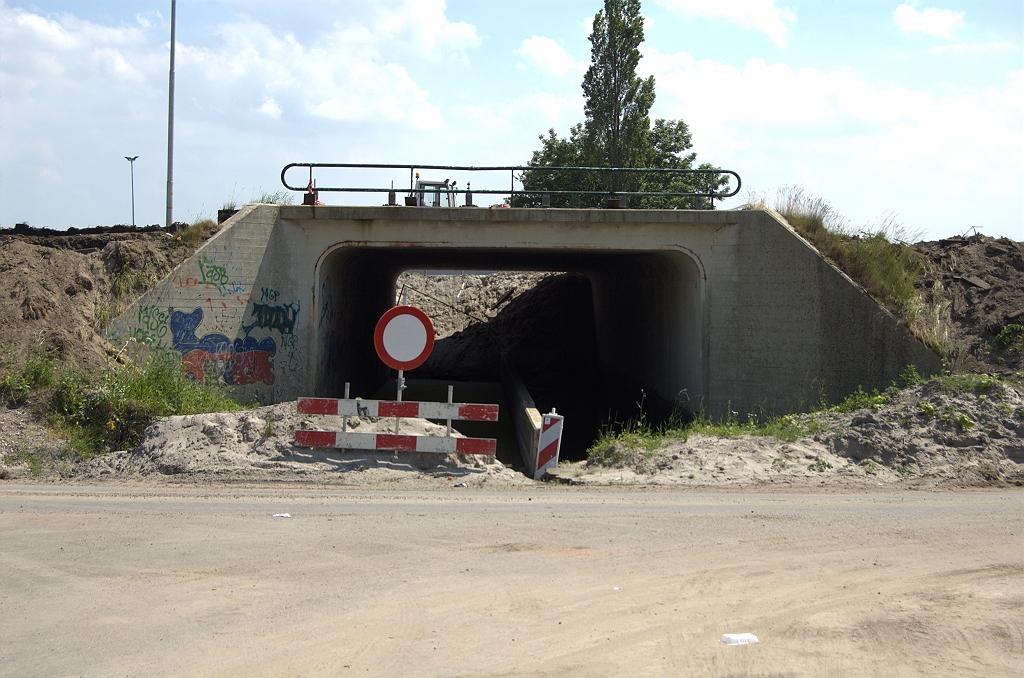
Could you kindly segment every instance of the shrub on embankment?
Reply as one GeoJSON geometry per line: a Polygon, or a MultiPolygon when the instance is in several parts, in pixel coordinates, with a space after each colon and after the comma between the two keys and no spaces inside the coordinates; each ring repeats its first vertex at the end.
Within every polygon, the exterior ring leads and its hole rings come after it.
{"type": "Polygon", "coordinates": [[[202,384],[188,377],[182,370],[180,358],[175,354],[155,353],[139,361],[113,362],[105,369],[97,371],[80,371],[72,367],[62,367],[46,354],[31,356],[19,370],[8,364],[0,376],[0,398],[9,408],[25,405],[36,408],[48,422],[66,436],[73,449],[83,458],[110,451],[131,448],[139,443],[146,428],[154,419],[161,417],[241,409],[241,405],[227,394],[220,386],[202,384]]]}

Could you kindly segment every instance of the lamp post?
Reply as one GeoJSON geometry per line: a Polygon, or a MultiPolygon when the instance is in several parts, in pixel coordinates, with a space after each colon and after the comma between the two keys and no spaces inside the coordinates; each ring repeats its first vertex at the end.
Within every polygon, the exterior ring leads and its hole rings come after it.
{"type": "Polygon", "coordinates": [[[139,156],[125,156],[125,159],[129,161],[131,170],[131,189],[132,211],[132,225],[134,229],[136,224],[135,219],[134,190],[134,161],[138,159],[139,156]]]}
{"type": "Polygon", "coordinates": [[[170,60],[168,98],[168,129],[167,162],[166,207],[165,227],[169,231],[173,220],[173,139],[174,117],[174,78],[175,44],[176,0],[171,0],[171,24],[170,47],[170,60]]]}

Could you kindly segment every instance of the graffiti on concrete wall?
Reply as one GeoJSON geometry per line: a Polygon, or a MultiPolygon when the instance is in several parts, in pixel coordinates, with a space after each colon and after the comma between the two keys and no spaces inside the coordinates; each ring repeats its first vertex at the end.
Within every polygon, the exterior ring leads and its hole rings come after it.
{"type": "Polygon", "coordinates": [[[319,345],[317,349],[317,368],[319,373],[317,377],[320,388],[325,388],[329,390],[336,387],[341,378],[341,370],[340,357],[337,349],[340,342],[340,316],[336,313],[330,276],[326,276],[321,284],[319,296],[320,308],[318,322],[319,345]]]}
{"type": "Polygon", "coordinates": [[[148,346],[154,349],[165,348],[164,338],[166,337],[168,316],[167,312],[155,305],[140,305],[136,313],[136,325],[130,335],[130,341],[148,346]]]}
{"type": "Polygon", "coordinates": [[[200,283],[211,285],[220,285],[228,282],[228,278],[226,268],[215,264],[209,261],[206,257],[201,255],[198,259],[198,266],[200,274],[200,283]]]}
{"type": "Polygon", "coordinates": [[[208,333],[199,338],[195,332],[204,320],[204,310],[198,307],[190,313],[174,310],[170,316],[170,325],[173,347],[181,353],[186,373],[203,383],[210,377],[219,378],[229,385],[243,385],[258,382],[273,384],[275,377],[272,359],[278,351],[272,336],[258,341],[248,336],[231,340],[222,333],[208,333]]]}
{"type": "Polygon", "coordinates": [[[308,355],[306,347],[298,341],[300,304],[272,286],[253,285],[256,268],[246,263],[247,249],[228,243],[220,243],[208,248],[175,273],[148,297],[154,301],[139,306],[110,336],[146,344],[154,349],[180,353],[184,370],[191,377],[203,383],[219,382],[232,386],[253,386],[246,396],[273,403],[305,375],[308,355]]]}
{"type": "Polygon", "coordinates": [[[260,303],[253,303],[250,317],[255,321],[248,325],[242,325],[242,329],[248,334],[256,327],[278,331],[282,334],[294,334],[294,328],[298,313],[300,309],[298,300],[289,304],[276,306],[260,303]]]}

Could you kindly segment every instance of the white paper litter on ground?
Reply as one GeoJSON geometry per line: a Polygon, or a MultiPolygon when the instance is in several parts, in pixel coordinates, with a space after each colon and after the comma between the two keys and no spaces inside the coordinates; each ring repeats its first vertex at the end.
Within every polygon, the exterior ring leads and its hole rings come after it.
{"type": "Polygon", "coordinates": [[[276,518],[289,518],[291,517],[289,513],[280,513],[278,514],[274,514],[273,517],[276,518]]]}
{"type": "Polygon", "coordinates": [[[754,644],[759,642],[756,635],[749,633],[742,633],[740,634],[724,634],[719,642],[728,645],[745,645],[754,644]]]}

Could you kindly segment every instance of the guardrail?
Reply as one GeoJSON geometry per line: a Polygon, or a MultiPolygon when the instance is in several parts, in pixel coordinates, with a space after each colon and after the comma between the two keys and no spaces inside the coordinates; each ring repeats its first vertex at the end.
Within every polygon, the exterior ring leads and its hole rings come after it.
{"type": "Polygon", "coordinates": [[[395,187],[337,186],[314,185],[313,169],[379,169],[408,170],[410,179],[409,194],[435,191],[416,187],[417,170],[436,170],[478,172],[510,172],[510,189],[494,189],[446,188],[441,189],[446,193],[470,196],[467,204],[472,205],[472,194],[508,195],[511,199],[519,195],[645,197],[688,197],[718,200],[737,195],[742,185],[740,177],[735,171],[720,169],[690,169],[522,166],[465,166],[339,163],[290,163],[281,170],[281,181],[285,188],[292,191],[313,192],[376,193],[389,194],[389,204],[394,204],[395,187]],[[734,177],[736,185],[728,193],[715,190],[685,191],[653,190],[618,190],[619,181],[636,176],[678,176],[695,175],[708,177],[707,184],[714,187],[723,175],[734,177]],[[611,182],[610,188],[595,190],[576,190],[554,189],[538,186],[516,188],[517,173],[530,172],[529,181],[538,181],[543,174],[565,173],[605,177],[611,182]],[[288,183],[287,173],[298,168],[308,169],[308,182],[304,187],[288,183]]]}

